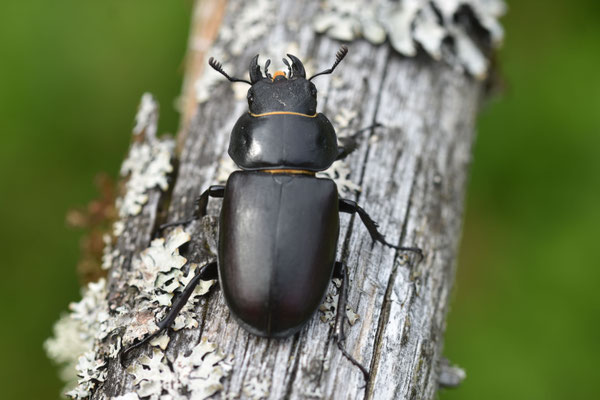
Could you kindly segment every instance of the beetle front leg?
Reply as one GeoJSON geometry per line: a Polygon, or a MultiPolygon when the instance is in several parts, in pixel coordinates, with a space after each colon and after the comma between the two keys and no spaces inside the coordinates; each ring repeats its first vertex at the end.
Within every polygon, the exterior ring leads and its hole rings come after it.
{"type": "Polygon", "coordinates": [[[349,279],[346,266],[340,262],[335,262],[334,277],[336,278],[340,278],[342,282],[339,289],[337,310],[333,335],[338,347],[344,356],[353,364],[360,369],[363,374],[366,382],[367,384],[370,378],[370,374],[366,367],[365,367],[355,359],[345,350],[344,345],[345,340],[344,325],[346,318],[346,311],[349,279]]]}
{"type": "Polygon", "coordinates": [[[359,130],[350,135],[338,138],[340,143],[338,147],[338,154],[336,158],[336,161],[344,159],[358,148],[359,142],[358,138],[363,132],[379,127],[384,126],[379,123],[374,123],[374,124],[359,130]]]}
{"type": "Polygon", "coordinates": [[[174,321],[181,310],[187,302],[189,298],[201,280],[207,281],[210,280],[218,279],[218,275],[217,262],[211,262],[198,269],[197,272],[184,289],[180,296],[175,301],[165,318],[157,324],[158,330],[142,340],[140,342],[133,344],[121,352],[120,359],[121,364],[125,368],[126,355],[133,350],[147,343],[167,329],[174,321]]]}
{"type": "Polygon", "coordinates": [[[201,218],[206,215],[209,196],[215,198],[223,198],[224,196],[225,186],[221,185],[211,185],[208,189],[203,192],[195,201],[196,209],[192,218],[185,219],[172,222],[160,225],[159,230],[163,230],[169,227],[188,224],[193,221],[201,218]]]}
{"type": "Polygon", "coordinates": [[[351,214],[358,213],[359,217],[367,229],[372,239],[392,248],[403,251],[411,251],[417,253],[422,260],[423,254],[422,249],[415,247],[403,247],[394,245],[386,241],[384,236],[377,230],[378,224],[369,216],[367,212],[354,201],[346,199],[339,199],[339,211],[349,213],[351,214]]]}

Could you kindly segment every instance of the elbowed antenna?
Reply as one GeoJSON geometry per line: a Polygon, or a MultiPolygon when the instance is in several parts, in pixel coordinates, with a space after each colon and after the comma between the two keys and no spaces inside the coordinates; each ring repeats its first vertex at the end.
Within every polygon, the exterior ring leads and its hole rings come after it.
{"type": "Polygon", "coordinates": [[[212,57],[210,57],[208,61],[209,65],[218,72],[225,76],[229,81],[234,82],[243,82],[251,85],[253,84],[249,81],[244,79],[234,78],[230,77],[223,69],[221,63],[212,57]]]}
{"type": "Polygon", "coordinates": [[[331,68],[318,73],[312,76],[308,79],[309,81],[316,77],[320,75],[329,74],[331,74],[335,69],[340,62],[344,59],[348,52],[348,50],[347,46],[343,45],[342,45],[336,54],[336,59],[334,63],[331,68]]]}

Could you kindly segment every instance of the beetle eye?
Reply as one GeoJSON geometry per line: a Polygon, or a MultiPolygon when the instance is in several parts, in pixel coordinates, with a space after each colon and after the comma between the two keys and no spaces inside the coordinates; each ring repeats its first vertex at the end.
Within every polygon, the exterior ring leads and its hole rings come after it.
{"type": "Polygon", "coordinates": [[[247,97],[249,103],[252,103],[254,101],[254,97],[252,92],[248,92],[247,97]]]}
{"type": "Polygon", "coordinates": [[[310,91],[310,95],[311,93],[312,97],[316,97],[317,93],[317,90],[315,86],[311,86],[310,91]]]}

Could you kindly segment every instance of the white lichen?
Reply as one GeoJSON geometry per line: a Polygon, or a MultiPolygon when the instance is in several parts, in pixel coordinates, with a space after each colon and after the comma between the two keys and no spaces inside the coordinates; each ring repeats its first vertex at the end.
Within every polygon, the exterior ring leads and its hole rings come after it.
{"type": "Polygon", "coordinates": [[[137,360],[126,371],[134,376],[134,383],[137,395],[152,400],[162,400],[182,398],[182,392],[188,392],[191,400],[203,400],[213,395],[223,389],[221,380],[229,375],[231,368],[231,359],[226,357],[223,353],[219,351],[216,345],[208,342],[203,338],[188,356],[180,355],[172,362],[172,368],[168,365],[165,354],[159,348],[154,348],[151,356],[144,355],[137,360]]]}
{"type": "Polygon", "coordinates": [[[348,165],[345,161],[338,161],[333,163],[331,167],[324,171],[317,173],[317,177],[328,178],[333,180],[336,184],[340,197],[346,197],[355,192],[360,192],[360,186],[354,183],[350,178],[351,171],[348,165]]]}
{"type": "Polygon", "coordinates": [[[269,389],[271,385],[270,379],[266,378],[260,379],[256,376],[244,383],[243,388],[243,393],[252,400],[257,400],[266,399],[269,395],[269,389]]]}
{"type": "Polygon", "coordinates": [[[334,117],[333,119],[335,124],[335,127],[340,130],[348,128],[351,122],[357,117],[358,113],[356,110],[352,110],[342,106],[334,117]]]}
{"type": "Polygon", "coordinates": [[[163,140],[155,139],[133,144],[127,158],[124,162],[121,169],[121,175],[128,178],[125,187],[126,192],[123,198],[118,199],[117,204],[119,215],[122,218],[139,214],[143,206],[148,200],[148,196],[147,192],[151,189],[158,187],[163,190],[168,189],[168,183],[167,176],[173,169],[171,162],[174,147],[174,143],[171,139],[163,140]]]}
{"type": "Polygon", "coordinates": [[[66,393],[67,396],[76,399],[86,399],[90,397],[98,383],[104,382],[107,374],[106,366],[106,362],[102,357],[98,358],[96,353],[93,351],[88,351],[79,357],[76,369],[78,378],[78,385],[72,390],[66,393]]]}
{"type": "MultiPolygon", "coordinates": [[[[335,319],[337,315],[337,310],[339,298],[339,289],[341,285],[341,279],[335,278],[332,285],[330,287],[323,303],[320,305],[319,310],[322,314],[320,318],[323,323],[329,323],[332,327],[335,323],[335,319]]],[[[359,315],[355,313],[353,309],[347,304],[346,307],[346,317],[351,326],[359,319],[359,315]]]]}
{"type": "MultiPolygon", "coordinates": [[[[78,400],[88,398],[98,384],[105,378],[107,359],[118,357],[122,344],[128,345],[158,330],[156,322],[164,317],[174,295],[181,292],[195,274],[199,266],[195,264],[188,264],[186,259],[179,254],[179,248],[190,240],[190,236],[180,228],[176,228],[167,237],[154,240],[149,247],[134,257],[131,270],[123,279],[132,283],[139,290],[135,297],[135,309],[130,309],[128,305],[122,305],[111,310],[108,305],[106,282],[103,278],[95,283],[90,283],[83,291],[81,300],[70,305],[71,313],[62,317],[54,327],[54,337],[47,340],[45,345],[48,356],[64,366],[60,376],[68,383],[68,396],[78,400]],[[106,345],[103,351],[99,351],[101,343],[106,345]]],[[[197,327],[198,323],[194,308],[201,296],[208,292],[214,281],[201,281],[175,322],[174,329],[197,327]]],[[[170,340],[168,335],[164,334],[150,342],[158,349],[166,349],[170,340]]],[[[150,390],[148,384],[144,384],[144,390],[150,390]]]]}
{"type": "MultiPolygon", "coordinates": [[[[132,262],[132,269],[136,275],[130,282],[131,286],[137,287],[140,292],[138,298],[152,301],[162,306],[170,306],[173,295],[183,289],[193,277],[199,265],[192,263],[186,272],[183,268],[187,263],[187,259],[179,254],[179,247],[190,241],[191,237],[179,226],[165,238],[159,238],[152,241],[150,246],[139,254],[132,262]]],[[[198,298],[208,292],[215,281],[201,281],[188,302],[192,306],[198,298]]],[[[185,307],[182,312],[186,311],[185,307]]]]}
{"type": "MultiPolygon", "coordinates": [[[[144,133],[143,140],[134,141],[129,151],[128,156],[122,165],[120,173],[123,177],[127,177],[124,196],[117,199],[117,207],[120,219],[139,214],[143,206],[148,200],[148,190],[158,187],[165,191],[168,187],[167,175],[173,171],[171,163],[174,147],[174,142],[171,138],[161,139],[156,138],[158,114],[158,106],[150,94],[146,93],[142,98],[134,129],[134,135],[144,133]]],[[[122,232],[122,225],[119,229],[116,223],[114,229],[118,233],[122,232]]]]}
{"type": "MultiPolygon", "coordinates": [[[[222,63],[223,67],[230,75],[246,79],[248,74],[247,65],[234,65],[230,63],[231,57],[238,56],[249,46],[256,43],[270,32],[276,22],[276,3],[270,0],[250,0],[248,1],[231,3],[227,14],[236,16],[235,23],[225,23],[221,25],[219,36],[211,48],[207,50],[208,54],[222,63]]],[[[211,68],[206,67],[199,79],[194,84],[197,103],[203,103],[212,98],[216,86],[226,79],[211,68]]],[[[232,84],[236,99],[245,99],[248,88],[246,84],[232,84]]],[[[277,54],[278,59],[281,55],[277,54]]]]}
{"type": "Polygon", "coordinates": [[[362,37],[374,44],[381,44],[388,38],[392,47],[404,56],[415,56],[419,45],[436,60],[443,60],[456,67],[464,70],[478,78],[484,78],[487,72],[489,61],[470,33],[463,18],[458,17],[468,9],[477,21],[488,32],[492,47],[498,47],[503,39],[503,30],[498,20],[506,11],[504,0],[405,0],[401,1],[385,0],[329,0],[322,2],[322,12],[316,16],[313,26],[317,32],[324,33],[338,40],[349,41],[362,37]],[[451,41],[455,46],[447,45],[451,41]]]}
{"type": "Polygon", "coordinates": [[[60,376],[67,384],[67,388],[72,390],[66,394],[75,399],[82,399],[87,398],[97,383],[102,381],[106,375],[105,360],[94,352],[95,341],[105,338],[108,334],[108,330],[112,329],[109,322],[106,283],[104,279],[100,279],[97,283],[90,283],[83,291],[81,301],[70,305],[71,313],[61,317],[54,327],[54,336],[46,341],[44,345],[48,356],[56,362],[63,365],[60,376]]]}
{"type": "Polygon", "coordinates": [[[132,392],[126,394],[121,396],[114,397],[110,400],[140,400],[138,395],[136,393],[132,392]]]}
{"type": "Polygon", "coordinates": [[[250,45],[255,43],[270,32],[276,21],[276,11],[277,3],[270,0],[248,0],[248,1],[233,3],[229,15],[235,15],[235,24],[222,24],[219,39],[233,55],[239,55],[250,45]]]}
{"type": "MultiPolygon", "coordinates": [[[[175,295],[181,292],[194,276],[199,266],[194,263],[189,264],[189,268],[183,268],[188,264],[187,259],[179,254],[179,248],[190,240],[191,236],[178,226],[165,238],[159,238],[152,241],[150,246],[133,258],[131,272],[133,276],[128,279],[130,285],[136,287],[139,291],[136,297],[137,309],[123,336],[123,342],[127,344],[157,330],[156,322],[167,312],[167,307],[172,305],[172,300],[175,295]]],[[[173,326],[174,330],[197,327],[198,323],[194,309],[201,296],[207,293],[215,281],[200,281],[200,282],[177,317],[173,326]]]]}
{"type": "Polygon", "coordinates": [[[150,93],[144,93],[142,96],[138,111],[135,117],[135,125],[133,129],[134,136],[145,132],[145,135],[156,136],[156,132],[158,119],[158,104],[154,98],[150,93]]]}
{"type": "Polygon", "coordinates": [[[112,236],[109,234],[104,234],[102,238],[103,238],[104,247],[103,249],[102,262],[101,267],[103,270],[107,270],[111,268],[115,259],[119,257],[119,251],[113,247],[112,236]]]}

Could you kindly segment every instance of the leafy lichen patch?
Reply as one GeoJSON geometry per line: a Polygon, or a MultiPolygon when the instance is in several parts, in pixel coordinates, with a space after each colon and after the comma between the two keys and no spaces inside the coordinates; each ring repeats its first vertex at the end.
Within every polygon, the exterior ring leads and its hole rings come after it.
{"type": "Polygon", "coordinates": [[[158,187],[165,191],[168,187],[167,175],[174,169],[171,164],[174,148],[174,141],[170,138],[159,139],[156,135],[158,116],[158,105],[151,95],[147,93],[143,95],[136,119],[136,124],[133,131],[134,136],[143,136],[141,140],[135,140],[130,148],[128,156],[123,163],[120,172],[122,176],[128,178],[125,185],[125,194],[116,200],[120,219],[139,214],[143,206],[148,200],[147,192],[151,189],[158,187]]]}
{"type": "Polygon", "coordinates": [[[320,177],[332,179],[336,184],[338,192],[341,197],[345,197],[354,192],[360,192],[360,186],[356,184],[350,179],[350,175],[351,171],[348,165],[345,161],[341,160],[333,163],[331,167],[323,172],[319,172],[316,176],[320,177]]]}
{"type": "Polygon", "coordinates": [[[244,383],[243,389],[243,393],[247,396],[252,400],[259,400],[268,398],[270,393],[269,390],[271,383],[269,378],[261,379],[256,376],[244,383]]]}
{"type": "Polygon", "coordinates": [[[54,336],[46,341],[44,345],[48,356],[58,363],[63,365],[60,376],[67,384],[66,389],[70,391],[66,394],[75,399],[83,399],[88,397],[98,382],[102,382],[106,375],[106,363],[103,357],[97,355],[94,349],[96,342],[106,337],[111,326],[109,321],[108,306],[106,299],[106,282],[104,277],[97,282],[89,284],[83,291],[81,301],[70,305],[71,313],[61,317],[54,327],[54,336]]]}
{"type": "Polygon", "coordinates": [[[195,400],[203,400],[213,395],[223,389],[221,380],[229,375],[231,368],[231,359],[225,356],[214,344],[202,339],[189,355],[179,355],[171,364],[171,368],[167,362],[165,354],[159,348],[154,348],[151,356],[145,355],[141,357],[128,368],[127,372],[134,376],[134,383],[136,390],[136,395],[153,400],[163,400],[179,398],[186,392],[190,394],[189,398],[195,400]]]}
{"type": "Polygon", "coordinates": [[[503,30],[498,20],[506,11],[504,0],[406,0],[402,1],[384,0],[367,1],[363,0],[330,0],[322,2],[322,11],[315,20],[313,26],[317,32],[326,34],[338,40],[349,41],[362,37],[374,44],[381,44],[388,38],[392,47],[404,56],[416,56],[419,46],[435,60],[443,60],[456,68],[461,69],[478,78],[485,78],[488,68],[487,47],[498,47],[503,39],[503,30]],[[472,31],[472,24],[480,25],[488,34],[489,42],[484,46],[479,45],[472,31]],[[466,12],[469,18],[463,18],[466,12]]]}
{"type": "MultiPolygon", "coordinates": [[[[339,297],[339,289],[341,285],[341,279],[334,278],[332,286],[331,284],[330,287],[323,303],[320,305],[319,310],[322,314],[320,318],[323,323],[328,323],[333,326],[334,325],[337,312],[339,297]]],[[[346,307],[346,318],[351,326],[359,319],[359,315],[355,313],[353,309],[347,304],[346,307]]]]}
{"type": "MultiPolygon", "coordinates": [[[[49,357],[64,365],[61,375],[71,390],[66,394],[75,399],[86,399],[106,376],[106,366],[109,359],[118,357],[122,345],[128,345],[156,331],[156,321],[165,314],[173,296],[181,292],[197,271],[198,264],[187,264],[187,259],[179,254],[179,248],[190,240],[190,235],[181,228],[176,228],[165,238],[155,239],[149,247],[134,257],[131,270],[123,277],[139,290],[133,295],[133,302],[111,309],[107,300],[106,280],[102,279],[95,283],[90,283],[83,292],[81,301],[70,305],[71,313],[62,317],[57,323],[54,329],[54,337],[47,340],[45,346],[49,357]]],[[[175,323],[174,329],[190,328],[199,326],[194,308],[200,297],[208,292],[214,281],[203,281],[193,293],[188,304],[184,307],[175,323]]],[[[163,334],[151,343],[157,351],[166,349],[170,338],[163,334]]],[[[140,395],[152,389],[152,385],[144,383],[141,387],[140,395]]],[[[152,359],[148,363],[157,362],[152,359]]]]}

